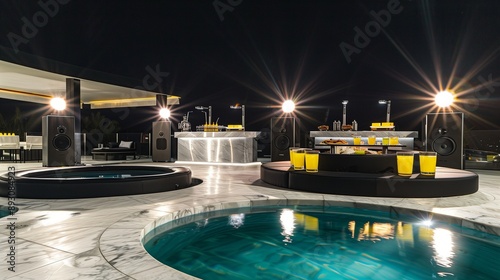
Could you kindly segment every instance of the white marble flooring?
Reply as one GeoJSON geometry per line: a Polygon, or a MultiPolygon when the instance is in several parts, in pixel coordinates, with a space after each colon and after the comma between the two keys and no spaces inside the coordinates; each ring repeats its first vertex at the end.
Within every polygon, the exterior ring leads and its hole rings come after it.
{"type": "MultiPolygon", "coordinates": [[[[141,243],[141,237],[155,226],[185,215],[207,211],[245,206],[270,204],[281,205],[302,203],[325,205],[332,204],[359,205],[370,204],[379,206],[415,209],[453,216],[453,220],[461,223],[465,226],[477,228],[500,235],[500,207],[497,201],[500,197],[500,171],[474,170],[480,177],[480,190],[475,194],[457,197],[422,199],[382,198],[327,195],[293,191],[271,187],[260,181],[260,166],[217,166],[181,164],[192,169],[193,177],[204,180],[202,184],[189,188],[170,192],[131,196],[79,199],[44,200],[40,199],[15,199],[19,210],[15,215],[15,272],[10,271],[8,238],[10,234],[8,217],[0,219],[0,279],[171,279],[190,279],[194,278],[162,265],[147,254],[141,243]]],[[[10,165],[20,170],[40,167],[42,163],[26,163],[22,164],[0,163],[0,171],[5,173],[10,165]]],[[[128,160],[125,164],[151,163],[150,159],[128,160]]],[[[0,205],[6,205],[8,199],[1,197],[0,205]]],[[[161,165],[181,165],[177,163],[153,163],[161,165]]],[[[86,164],[97,164],[89,160],[86,164]]]]}

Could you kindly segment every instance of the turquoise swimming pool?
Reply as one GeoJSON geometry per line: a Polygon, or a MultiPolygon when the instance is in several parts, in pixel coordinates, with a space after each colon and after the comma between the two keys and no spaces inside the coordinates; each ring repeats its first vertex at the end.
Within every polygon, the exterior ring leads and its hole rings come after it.
{"type": "Polygon", "coordinates": [[[195,215],[172,221],[148,233],[143,240],[145,249],[155,258],[166,265],[202,279],[431,279],[435,278],[458,279],[494,279],[498,276],[500,265],[500,240],[498,236],[447,224],[413,217],[401,217],[392,220],[386,212],[361,209],[332,207],[319,210],[312,207],[265,207],[258,209],[243,208],[195,215]]]}

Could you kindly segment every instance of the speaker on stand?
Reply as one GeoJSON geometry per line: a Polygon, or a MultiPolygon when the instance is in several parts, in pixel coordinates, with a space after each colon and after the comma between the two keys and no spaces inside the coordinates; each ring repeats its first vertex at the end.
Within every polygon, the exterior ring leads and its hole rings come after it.
{"type": "Polygon", "coordinates": [[[463,169],[464,167],[464,148],[463,146],[464,114],[460,112],[452,112],[450,113],[431,113],[426,115],[425,124],[425,146],[427,151],[435,151],[437,154],[437,166],[450,167],[450,168],[463,169]]]}
{"type": "Polygon", "coordinates": [[[290,160],[289,148],[295,146],[295,118],[289,117],[282,118],[271,118],[271,161],[286,161],[290,160]]]}
{"type": "Polygon", "coordinates": [[[153,122],[152,127],[152,160],[155,162],[164,161],[162,162],[171,161],[171,123],[168,121],[160,121],[156,122],[153,122]]]}
{"type": "Polygon", "coordinates": [[[75,166],[75,118],[72,116],[68,116],[48,115],[42,117],[42,164],[44,167],[75,166]]]}

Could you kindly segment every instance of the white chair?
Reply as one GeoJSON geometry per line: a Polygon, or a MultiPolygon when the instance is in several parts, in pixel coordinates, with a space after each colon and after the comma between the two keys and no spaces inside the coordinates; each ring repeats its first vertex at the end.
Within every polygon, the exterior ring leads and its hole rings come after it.
{"type": "Polygon", "coordinates": [[[0,149],[2,152],[1,154],[2,160],[6,160],[8,157],[8,160],[16,161],[17,159],[17,155],[19,154],[20,146],[20,140],[19,135],[9,135],[7,136],[3,135],[5,136],[0,136],[0,149]]]}
{"type": "Polygon", "coordinates": [[[34,159],[33,155],[35,155],[36,159],[37,160],[41,160],[42,154],[42,136],[26,136],[26,149],[25,153],[29,151],[29,160],[33,160],[34,159]]]}

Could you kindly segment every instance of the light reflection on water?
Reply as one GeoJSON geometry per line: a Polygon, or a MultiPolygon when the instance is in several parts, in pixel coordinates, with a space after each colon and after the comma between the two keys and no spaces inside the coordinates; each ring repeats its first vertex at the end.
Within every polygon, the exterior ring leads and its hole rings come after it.
{"type": "Polygon", "coordinates": [[[450,230],[439,228],[433,229],[433,236],[432,247],[434,251],[434,255],[433,258],[437,265],[448,268],[453,266],[453,258],[455,254],[454,251],[453,234],[450,230]]]}
{"type": "Polygon", "coordinates": [[[283,242],[286,243],[292,243],[292,236],[294,235],[295,223],[294,211],[289,209],[283,209],[281,212],[280,217],[280,221],[282,230],[281,235],[284,236],[283,242]]]}

